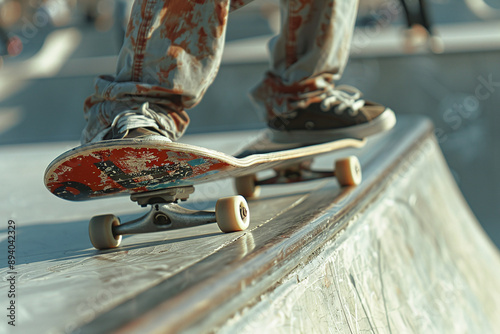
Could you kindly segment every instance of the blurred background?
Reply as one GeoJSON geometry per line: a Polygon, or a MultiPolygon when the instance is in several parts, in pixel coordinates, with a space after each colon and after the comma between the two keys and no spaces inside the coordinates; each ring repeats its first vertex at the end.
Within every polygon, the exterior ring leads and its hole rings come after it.
{"type": "MultiPolygon", "coordinates": [[[[408,17],[400,0],[361,0],[350,60],[341,83],[355,86],[364,92],[365,98],[390,106],[397,114],[425,114],[433,120],[437,137],[456,181],[477,218],[496,245],[500,247],[500,198],[499,153],[500,133],[497,129],[500,119],[498,111],[500,100],[500,0],[427,0],[426,11],[432,27],[421,14],[419,0],[407,0],[408,17]]],[[[38,143],[70,142],[76,145],[85,124],[82,109],[84,99],[92,93],[93,81],[98,74],[113,74],[125,27],[132,3],[127,0],[0,0],[0,146],[31,145],[35,151],[38,143]]],[[[197,133],[256,129],[266,125],[247,97],[248,91],[259,82],[268,66],[267,42],[280,28],[279,2],[258,0],[231,14],[228,26],[226,49],[219,75],[202,102],[190,114],[193,122],[187,133],[197,133]]]]}

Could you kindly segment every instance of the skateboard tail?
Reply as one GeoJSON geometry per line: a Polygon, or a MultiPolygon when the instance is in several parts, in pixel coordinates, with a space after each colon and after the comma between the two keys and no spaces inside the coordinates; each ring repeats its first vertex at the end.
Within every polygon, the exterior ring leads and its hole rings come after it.
{"type": "Polygon", "coordinates": [[[109,196],[124,195],[152,191],[174,187],[187,186],[203,182],[207,179],[213,179],[216,174],[223,174],[225,170],[231,167],[229,163],[210,156],[191,152],[180,152],[175,148],[170,149],[164,145],[158,148],[144,147],[116,146],[107,148],[95,147],[91,150],[83,151],[74,150],[69,154],[63,155],[47,168],[45,175],[45,185],[50,192],[61,198],[72,201],[80,201],[109,196]]]}

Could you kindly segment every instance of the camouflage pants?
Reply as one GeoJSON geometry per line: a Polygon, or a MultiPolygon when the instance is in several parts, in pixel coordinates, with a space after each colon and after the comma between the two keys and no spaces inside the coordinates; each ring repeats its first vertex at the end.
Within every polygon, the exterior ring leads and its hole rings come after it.
{"type": "MultiPolygon", "coordinates": [[[[221,61],[229,12],[243,6],[252,0],[135,0],[123,45],[118,58],[117,70],[114,76],[101,76],[96,81],[94,94],[85,101],[84,109],[87,125],[82,134],[82,143],[100,139],[117,115],[128,110],[137,110],[146,117],[154,118],[159,130],[175,139],[181,136],[190,121],[185,110],[193,107],[199,102],[216,75],[221,61]]],[[[252,91],[252,96],[269,116],[308,104],[328,88],[340,77],[347,61],[357,8],[357,0],[281,0],[282,22],[281,33],[270,41],[271,64],[261,83],[252,91]]],[[[129,127],[135,127],[132,120],[129,127]]]]}

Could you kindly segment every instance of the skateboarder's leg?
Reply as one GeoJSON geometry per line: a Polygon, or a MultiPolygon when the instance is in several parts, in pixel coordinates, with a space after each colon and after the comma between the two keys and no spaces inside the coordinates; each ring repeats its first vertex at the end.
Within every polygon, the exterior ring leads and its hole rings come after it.
{"type": "MultiPolygon", "coordinates": [[[[305,135],[322,133],[317,140],[346,136],[363,137],[383,130],[394,125],[394,115],[391,110],[379,105],[362,100],[360,92],[354,88],[335,87],[333,83],[340,78],[348,59],[350,46],[358,4],[358,0],[317,0],[306,2],[295,0],[282,0],[282,10],[283,16],[281,33],[270,43],[272,58],[271,68],[261,84],[255,88],[252,94],[256,102],[264,108],[270,127],[287,137],[290,131],[305,135]],[[372,122],[375,118],[384,113],[385,122],[372,122]]],[[[290,140],[301,140],[300,137],[294,136],[290,140]]]]}
{"type": "Polygon", "coordinates": [[[124,133],[133,128],[149,128],[173,140],[181,136],[189,123],[189,118],[185,110],[196,105],[214,79],[220,63],[224,42],[228,12],[246,4],[250,0],[241,0],[230,2],[230,0],[199,1],[173,0],[135,0],[123,47],[120,52],[115,76],[102,76],[97,79],[95,86],[95,93],[86,100],[84,108],[88,124],[82,135],[82,142],[97,141],[110,136],[109,126],[113,125],[113,131],[124,133]]]}

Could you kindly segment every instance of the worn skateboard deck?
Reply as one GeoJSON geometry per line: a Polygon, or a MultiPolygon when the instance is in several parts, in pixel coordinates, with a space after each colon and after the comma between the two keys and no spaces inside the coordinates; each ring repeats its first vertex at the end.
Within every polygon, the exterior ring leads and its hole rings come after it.
{"type": "Polygon", "coordinates": [[[189,186],[230,177],[239,177],[252,174],[286,164],[309,159],[314,156],[349,147],[360,147],[365,144],[365,140],[353,139],[343,139],[321,144],[298,147],[280,144],[276,146],[260,137],[236,157],[218,151],[192,145],[155,140],[142,141],[131,139],[115,140],[80,146],[64,153],[54,160],[46,169],[44,180],[46,186],[51,193],[63,199],[75,201],[92,199],[121,194],[131,194],[177,187],[189,186]]]}

